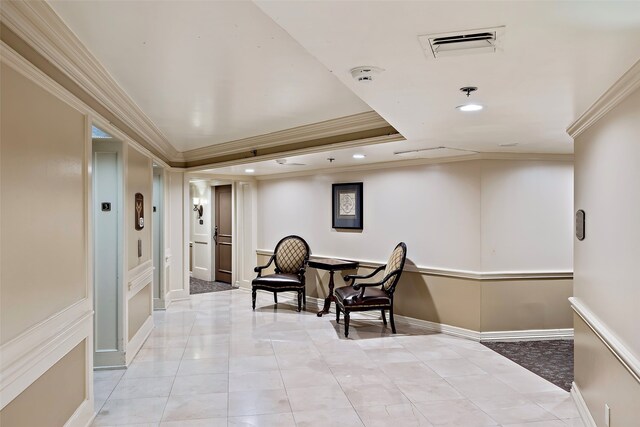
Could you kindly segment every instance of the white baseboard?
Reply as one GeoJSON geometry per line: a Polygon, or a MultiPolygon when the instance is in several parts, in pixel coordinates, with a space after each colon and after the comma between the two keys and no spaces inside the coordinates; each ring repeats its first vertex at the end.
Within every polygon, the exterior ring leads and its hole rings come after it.
{"type": "Polygon", "coordinates": [[[170,303],[166,305],[168,306],[171,302],[175,301],[188,299],[190,298],[190,294],[188,288],[187,290],[183,289],[179,289],[181,290],[172,290],[168,292],[166,298],[164,299],[170,303]]]}
{"type": "Polygon", "coordinates": [[[573,328],[559,329],[542,329],[526,330],[504,331],[493,331],[481,332],[444,324],[398,315],[394,317],[398,323],[402,323],[432,331],[444,333],[449,335],[461,337],[481,342],[492,341],[521,341],[544,340],[569,339],[573,338],[573,328]]]}
{"type": "Polygon", "coordinates": [[[64,425],[64,427],[86,427],[90,426],[93,422],[96,415],[94,408],[93,400],[84,400],[74,413],[64,425]]]}
{"type": "Polygon", "coordinates": [[[153,301],[153,310],[159,310],[161,311],[166,310],[166,309],[168,305],[166,301],[166,299],[154,298],[153,301]]]}
{"type": "Polygon", "coordinates": [[[576,383],[572,382],[571,395],[583,422],[586,427],[597,427],[596,423],[588,409],[585,401],[576,383]]]}
{"type": "MultiPolygon", "coordinates": [[[[481,332],[444,324],[413,318],[395,314],[395,323],[408,325],[426,330],[464,338],[480,342],[483,341],[521,341],[569,339],[573,338],[574,332],[573,328],[559,329],[545,329],[529,330],[507,331],[495,331],[481,332]]],[[[295,293],[282,292],[284,297],[281,302],[298,306],[295,293]]],[[[307,305],[314,304],[321,307],[325,299],[307,296],[307,305]]],[[[357,314],[370,318],[379,318],[380,314],[376,311],[360,312],[357,314]]]]}
{"type": "Polygon", "coordinates": [[[150,315],[134,336],[129,342],[126,348],[126,365],[129,366],[154,328],[153,317],[150,315]]]}

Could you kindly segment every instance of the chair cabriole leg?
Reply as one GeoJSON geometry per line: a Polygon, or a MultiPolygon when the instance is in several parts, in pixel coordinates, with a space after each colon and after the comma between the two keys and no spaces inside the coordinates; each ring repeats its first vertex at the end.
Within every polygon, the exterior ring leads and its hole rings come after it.
{"type": "Polygon", "coordinates": [[[256,288],[252,289],[252,309],[255,310],[256,302],[256,288]]]}
{"type": "Polygon", "coordinates": [[[393,305],[391,305],[390,310],[390,320],[392,331],[392,333],[396,334],[396,329],[394,319],[393,309],[393,305]]]}
{"type": "Polygon", "coordinates": [[[384,308],[382,311],[381,309],[381,315],[383,322],[383,323],[386,327],[387,324],[387,321],[386,316],[384,308]]]}
{"type": "Polygon", "coordinates": [[[345,337],[349,338],[348,337],[349,329],[350,315],[349,311],[345,310],[344,316],[345,332],[345,337]]]}

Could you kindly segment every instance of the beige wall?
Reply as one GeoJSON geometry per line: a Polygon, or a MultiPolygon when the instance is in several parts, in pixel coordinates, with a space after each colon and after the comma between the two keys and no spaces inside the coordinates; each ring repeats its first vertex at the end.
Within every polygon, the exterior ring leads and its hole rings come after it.
{"type": "MultiPolygon", "coordinates": [[[[620,348],[611,349],[616,352],[626,349],[636,360],[640,360],[640,334],[637,329],[640,324],[640,287],[638,283],[638,262],[640,255],[640,225],[638,221],[640,209],[640,166],[640,90],[636,90],[575,140],[575,208],[586,212],[586,239],[574,242],[575,296],[620,343],[620,348]]],[[[580,321],[576,321],[576,383],[581,391],[598,426],[603,426],[604,402],[611,406],[612,426],[636,425],[640,417],[638,383],[629,372],[622,369],[614,357],[580,321]]],[[[596,320],[584,317],[587,321],[595,324],[596,320]]]]}
{"type": "Polygon", "coordinates": [[[151,251],[152,191],[152,163],[151,159],[130,146],[127,149],[127,170],[126,199],[125,204],[127,207],[125,222],[126,222],[126,241],[129,243],[127,248],[128,268],[131,269],[151,259],[152,254],[151,251]],[[135,207],[134,198],[136,193],[141,193],[144,197],[144,205],[145,225],[143,229],[138,232],[135,228],[135,207]],[[142,239],[142,257],[138,258],[137,243],[138,239],[142,239]]]}
{"type": "Polygon", "coordinates": [[[85,147],[85,116],[3,63],[1,71],[1,146],[0,183],[1,225],[0,322],[0,343],[5,343],[26,330],[86,296],[86,248],[85,147]]]}
{"type": "Polygon", "coordinates": [[[529,330],[534,329],[565,329],[573,327],[572,318],[572,312],[568,300],[573,294],[573,279],[531,279],[527,280],[510,280],[482,281],[481,311],[482,315],[481,324],[481,331],[529,330]]]}
{"type": "Polygon", "coordinates": [[[85,399],[86,342],[84,340],[73,349],[0,411],[0,427],[34,427],[38,426],[55,427],[63,426],[85,399]]]}
{"type": "Polygon", "coordinates": [[[479,272],[572,272],[572,202],[573,166],[571,161],[549,160],[476,160],[450,163],[431,164],[262,180],[258,181],[258,249],[271,250],[279,239],[289,234],[298,234],[307,240],[313,253],[317,255],[384,262],[397,241],[407,242],[409,260],[421,267],[479,272]],[[331,184],[342,182],[363,182],[364,230],[351,232],[337,231],[331,227],[331,184]]]}
{"type": "Polygon", "coordinates": [[[152,313],[151,296],[151,284],[148,284],[128,301],[128,310],[129,314],[128,325],[128,336],[130,341],[134,337],[136,333],[152,313]]]}
{"type": "Polygon", "coordinates": [[[640,359],[640,335],[637,328],[640,323],[640,287],[638,283],[638,262],[640,258],[640,225],[638,221],[640,209],[640,192],[637,187],[640,181],[640,89],[635,92],[592,127],[577,138],[575,145],[576,168],[575,207],[586,211],[586,240],[575,242],[575,274],[576,284],[575,295],[623,341],[636,356],[640,359]]]}
{"type": "Polygon", "coordinates": [[[611,407],[610,427],[616,427],[637,426],[640,419],[640,384],[618,360],[598,337],[578,315],[574,315],[575,341],[575,380],[597,426],[605,427],[604,416],[606,403],[611,407]]]}
{"type": "MultiPolygon", "coordinates": [[[[394,308],[396,314],[467,329],[478,332],[515,331],[538,329],[564,329],[572,327],[572,312],[567,299],[572,295],[572,279],[486,280],[479,280],[438,276],[404,271],[395,293],[394,308]]],[[[307,284],[307,295],[311,297],[325,298],[328,291],[329,274],[325,271],[308,268],[306,276],[307,284]]],[[[337,287],[345,285],[342,275],[354,273],[350,271],[337,273],[334,278],[337,287]]],[[[257,265],[265,265],[270,257],[258,254],[257,265]]],[[[359,268],[359,274],[369,274],[372,268],[359,268]]],[[[268,274],[274,270],[271,266],[264,274],[268,274]]]]}

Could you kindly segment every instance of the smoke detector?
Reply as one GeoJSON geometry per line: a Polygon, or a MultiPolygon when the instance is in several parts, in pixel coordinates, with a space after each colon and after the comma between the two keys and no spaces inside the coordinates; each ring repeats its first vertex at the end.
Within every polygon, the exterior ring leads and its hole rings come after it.
{"type": "Polygon", "coordinates": [[[379,75],[384,70],[378,67],[372,66],[360,66],[351,69],[350,72],[354,80],[361,82],[366,82],[373,81],[375,77],[379,75]]]}
{"type": "Polygon", "coordinates": [[[478,53],[494,53],[502,49],[504,38],[505,26],[498,27],[434,34],[417,36],[427,57],[439,58],[449,56],[455,56],[478,53]]]}

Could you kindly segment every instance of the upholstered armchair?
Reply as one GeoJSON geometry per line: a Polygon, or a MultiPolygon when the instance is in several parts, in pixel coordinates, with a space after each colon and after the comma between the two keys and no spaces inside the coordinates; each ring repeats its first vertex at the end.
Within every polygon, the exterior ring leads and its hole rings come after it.
{"type": "Polygon", "coordinates": [[[384,325],[387,325],[385,311],[389,310],[392,332],[396,334],[393,312],[393,297],[396,286],[402,273],[406,258],[406,244],[401,242],[394,249],[386,265],[382,265],[368,275],[348,275],[344,277],[346,282],[352,282],[349,286],[341,287],[335,290],[336,304],[336,323],[340,322],[340,312],[344,312],[345,337],[348,337],[349,329],[350,313],[356,311],[380,310],[384,325]],[[376,282],[363,282],[359,280],[370,279],[384,269],[384,274],[381,280],[376,282]]]}
{"type": "Polygon", "coordinates": [[[292,291],[298,292],[298,311],[301,311],[302,305],[306,305],[305,274],[310,252],[309,246],[305,240],[298,236],[290,235],[280,240],[276,246],[274,253],[271,257],[266,265],[257,267],[253,270],[257,273],[257,277],[252,281],[252,308],[255,310],[257,290],[266,290],[274,293],[274,303],[278,303],[277,296],[277,292],[292,291]],[[263,276],[261,272],[273,263],[275,263],[275,273],[263,276]]]}

